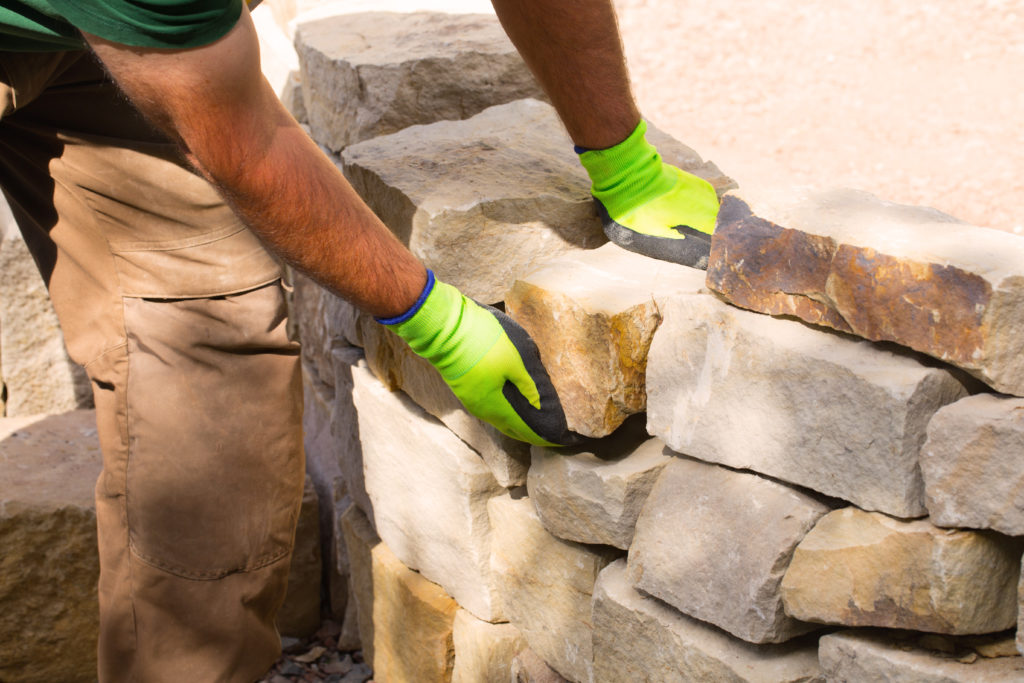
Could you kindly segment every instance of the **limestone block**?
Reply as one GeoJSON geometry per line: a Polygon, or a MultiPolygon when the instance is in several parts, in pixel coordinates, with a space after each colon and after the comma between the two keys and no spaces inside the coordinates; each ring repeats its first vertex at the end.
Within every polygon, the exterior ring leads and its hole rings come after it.
{"type": "Polygon", "coordinates": [[[648,430],[678,452],[739,469],[749,469],[853,502],[863,508],[908,518],[925,514],[923,487],[918,461],[929,419],[939,408],[966,395],[965,387],[948,370],[923,365],[917,357],[880,348],[875,344],[793,322],[736,309],[709,295],[690,295],[666,302],[663,321],[651,346],[648,363],[648,430]]]}
{"type": "Polygon", "coordinates": [[[713,624],[746,641],[756,643],[783,642],[814,628],[786,616],[778,590],[793,550],[828,508],[805,494],[752,474],[738,472],[688,459],[676,458],[664,467],[640,515],[628,562],[629,575],[637,589],[664,601],[688,615],[713,624]]]}
{"type": "Polygon", "coordinates": [[[604,569],[599,576],[593,600],[594,683],[687,683],[693,681],[718,681],[734,683],[794,683],[814,680],[819,673],[816,641],[803,639],[780,645],[755,645],[733,638],[717,629],[690,618],[656,599],[639,593],[630,583],[625,561],[617,561],[604,569]]]}
{"type": "Polygon", "coordinates": [[[894,683],[1007,683],[1024,680],[1024,660],[1020,657],[1003,657],[991,658],[971,656],[958,658],[957,654],[949,654],[927,650],[896,635],[867,630],[851,630],[826,635],[820,639],[819,659],[827,681],[890,681],[894,683]]]}
{"type": "Polygon", "coordinates": [[[562,676],[578,683],[592,682],[591,617],[590,601],[598,573],[619,555],[617,550],[599,546],[590,547],[556,538],[544,529],[529,498],[505,495],[490,499],[488,510],[494,530],[492,561],[507,617],[521,632],[532,649],[562,676]]]}
{"type": "Polygon", "coordinates": [[[1024,399],[978,394],[961,400],[938,411],[928,425],[928,438],[921,453],[921,466],[925,484],[925,498],[932,523],[941,526],[993,529],[1009,535],[1024,536],[1024,399]]]}
{"type": "Polygon", "coordinates": [[[503,491],[477,454],[440,423],[399,392],[391,392],[366,369],[353,368],[353,396],[358,416],[366,489],[372,502],[375,530],[403,563],[445,588],[462,606],[484,621],[501,621],[502,613],[490,567],[491,530],[487,514],[487,500],[503,491]]]}
{"type": "Polygon", "coordinates": [[[368,365],[375,375],[391,389],[402,391],[425,411],[439,420],[481,456],[500,485],[507,487],[522,486],[526,481],[526,474],[529,463],[529,445],[506,436],[487,423],[471,415],[464,407],[431,364],[414,353],[405,342],[387,328],[377,323],[369,316],[361,316],[359,320],[359,335],[363,343],[368,365]]]}
{"type": "Polygon", "coordinates": [[[304,103],[313,138],[336,152],[353,143],[391,133],[413,125],[468,118],[491,106],[529,97],[543,97],[542,92],[495,17],[484,15],[457,15],[425,12],[408,14],[369,12],[339,15],[301,24],[296,31],[304,103]]]}
{"type": "Polygon", "coordinates": [[[0,606],[0,680],[39,683],[60,681],[88,683],[95,680],[98,625],[97,583],[99,570],[96,543],[94,487],[102,466],[93,410],[85,410],[50,416],[26,416],[0,419],[0,606]]]}
{"type": "Polygon", "coordinates": [[[518,653],[528,646],[519,631],[510,623],[492,624],[478,619],[465,610],[460,609],[455,616],[453,634],[455,657],[451,683],[509,683],[509,677],[512,661],[518,653]]]}
{"type": "Polygon", "coordinates": [[[967,225],[932,209],[896,205],[862,192],[848,190],[737,193],[724,199],[708,270],[708,286],[738,305],[768,313],[791,315],[874,340],[894,341],[963,368],[1000,391],[1024,396],[1024,239],[1011,234],[967,225]]]}
{"type": "Polygon", "coordinates": [[[282,636],[302,638],[312,635],[320,626],[320,592],[322,577],[322,559],[320,537],[319,500],[311,478],[307,474],[296,532],[294,549],[291,560],[287,590],[284,602],[277,615],[276,625],[282,636]]]}
{"type": "Polygon", "coordinates": [[[553,669],[531,649],[527,648],[518,654],[513,660],[511,665],[510,676],[511,683],[568,683],[566,679],[553,669]]]}
{"type": "Polygon", "coordinates": [[[637,445],[634,439],[627,440],[623,448],[606,442],[617,440],[614,436],[583,449],[551,449],[535,447],[528,477],[529,498],[533,501],[540,519],[549,532],[561,538],[582,543],[608,545],[627,550],[632,541],[637,518],[650,490],[662,468],[672,459],[661,440],[656,438],[648,439],[637,445]]]}
{"type": "Polygon", "coordinates": [[[331,293],[304,275],[296,272],[293,277],[292,307],[290,313],[298,328],[298,337],[302,347],[302,356],[307,366],[316,371],[316,380],[332,386],[334,381],[331,353],[335,347],[349,345],[361,346],[357,330],[356,321],[361,314],[354,306],[331,293]]]}
{"type": "Polygon", "coordinates": [[[324,534],[327,559],[324,563],[324,570],[327,574],[327,586],[329,608],[334,620],[341,624],[341,631],[338,636],[337,648],[341,651],[348,651],[360,649],[357,606],[350,587],[352,570],[344,536],[343,517],[346,510],[354,505],[345,482],[340,477],[332,483],[331,507],[332,513],[330,523],[324,534]]]}
{"type": "Polygon", "coordinates": [[[90,407],[92,403],[91,387],[83,370],[69,359],[62,334],[45,286],[25,243],[17,233],[0,241],[0,332],[0,365],[3,382],[7,386],[6,416],[24,416],[46,413],[57,413],[90,407]]]}
{"type": "Polygon", "coordinates": [[[356,505],[352,505],[341,515],[340,524],[350,565],[350,600],[355,606],[360,641],[365,661],[373,663],[375,657],[374,646],[375,640],[373,555],[376,549],[382,545],[365,512],[356,505]]]}
{"type": "Polygon", "coordinates": [[[362,447],[357,411],[353,399],[353,374],[359,370],[366,372],[366,363],[359,349],[339,348],[331,352],[335,373],[334,403],[331,418],[330,429],[336,451],[336,462],[341,472],[341,476],[352,499],[367,515],[373,525],[373,505],[366,491],[362,447]]]}
{"type": "Polygon", "coordinates": [[[1011,628],[1017,621],[1016,589],[1020,574],[1021,541],[992,533],[939,529],[925,520],[903,521],[847,507],[825,516],[798,546],[781,585],[786,612],[796,618],[826,623],[854,626],[878,626],[953,634],[983,634],[1011,628]]]}
{"type": "Polygon", "coordinates": [[[544,262],[518,277],[506,299],[507,309],[537,342],[541,357],[564,406],[569,428],[586,436],[603,437],[615,430],[627,416],[646,410],[645,375],[647,355],[654,333],[661,321],[660,300],[668,295],[700,291],[704,285],[703,271],[640,256],[610,243],[594,250],[568,253],[544,262]]]}

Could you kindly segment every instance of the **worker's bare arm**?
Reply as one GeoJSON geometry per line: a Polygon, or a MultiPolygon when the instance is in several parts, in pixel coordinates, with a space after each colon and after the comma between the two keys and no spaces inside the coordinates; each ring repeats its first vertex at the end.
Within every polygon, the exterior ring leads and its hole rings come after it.
{"type": "Polygon", "coordinates": [[[364,204],[332,162],[326,158],[282,106],[260,71],[258,41],[246,10],[230,33],[211,45],[183,50],[150,49],[124,46],[93,36],[85,36],[112,76],[141,112],[180,144],[191,162],[214,184],[264,243],[282,258],[374,316],[395,316],[407,310],[421,293],[427,277],[423,267],[364,204]]]}

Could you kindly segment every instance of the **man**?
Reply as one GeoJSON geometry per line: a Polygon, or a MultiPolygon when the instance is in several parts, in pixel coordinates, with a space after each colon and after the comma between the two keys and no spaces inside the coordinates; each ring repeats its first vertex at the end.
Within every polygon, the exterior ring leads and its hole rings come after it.
{"type": "MultiPolygon", "coordinates": [[[[286,339],[278,258],[290,264],[391,327],[436,366],[468,409],[512,436],[535,443],[556,444],[571,440],[558,399],[526,333],[507,317],[477,305],[432,276],[386,229],[282,107],[261,75],[256,37],[242,0],[17,0],[0,5],[0,183],[51,292],[72,358],[85,366],[93,386],[105,465],[96,490],[101,566],[100,681],[251,681],[263,673],[280,653],[273,619],[284,592],[303,478],[297,351],[286,339]]],[[[630,249],[697,266],[705,259],[718,205],[710,185],[663,163],[643,138],[644,128],[629,91],[613,10],[608,0],[494,0],[499,18],[553,101],[582,157],[609,237],[630,249]]]]}

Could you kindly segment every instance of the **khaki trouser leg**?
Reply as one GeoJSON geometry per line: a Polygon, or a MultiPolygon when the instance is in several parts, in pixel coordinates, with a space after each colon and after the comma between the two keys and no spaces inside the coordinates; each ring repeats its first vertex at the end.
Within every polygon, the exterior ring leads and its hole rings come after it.
{"type": "Polygon", "coordinates": [[[301,402],[296,347],[286,340],[284,305],[279,269],[205,181],[185,168],[173,146],[149,128],[119,96],[87,55],[0,55],[0,182],[49,288],[73,359],[85,365],[93,384],[104,467],[96,488],[100,549],[100,681],[208,681],[248,683],[262,674],[280,653],[273,617],[283,598],[302,485],[301,402]]]}

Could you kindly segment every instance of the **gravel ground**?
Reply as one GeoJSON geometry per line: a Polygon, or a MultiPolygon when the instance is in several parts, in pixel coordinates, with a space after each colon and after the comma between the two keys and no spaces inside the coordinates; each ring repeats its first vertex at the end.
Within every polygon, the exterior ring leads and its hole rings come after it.
{"type": "Polygon", "coordinates": [[[742,185],[781,184],[858,187],[897,202],[930,205],[972,223],[1024,233],[1024,138],[1018,127],[1024,119],[1024,0],[937,0],[913,3],[888,0],[724,0],[712,4],[677,0],[615,0],[636,94],[646,117],[717,164],[742,185]]]}

